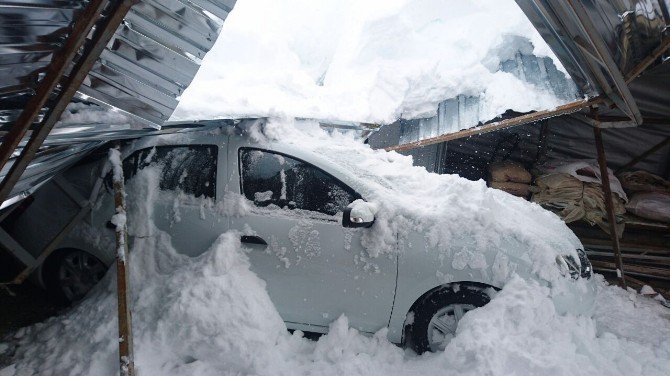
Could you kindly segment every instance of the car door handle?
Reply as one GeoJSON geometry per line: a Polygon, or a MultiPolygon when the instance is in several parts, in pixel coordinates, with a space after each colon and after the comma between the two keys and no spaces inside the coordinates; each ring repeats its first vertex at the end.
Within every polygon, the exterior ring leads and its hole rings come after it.
{"type": "Polygon", "coordinates": [[[266,241],[260,237],[256,236],[243,235],[242,237],[241,235],[241,242],[244,243],[253,244],[264,245],[268,245],[266,241]]]}

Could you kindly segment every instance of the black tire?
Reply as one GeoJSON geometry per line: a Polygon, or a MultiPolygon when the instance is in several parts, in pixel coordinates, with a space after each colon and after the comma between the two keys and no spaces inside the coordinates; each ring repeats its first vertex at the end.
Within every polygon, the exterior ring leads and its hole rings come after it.
{"type": "Polygon", "coordinates": [[[43,268],[43,279],[50,297],[55,302],[61,304],[68,304],[79,300],[84,297],[91,288],[100,281],[108,269],[106,265],[96,257],[89,253],[78,249],[63,249],[56,252],[48,259],[43,268]],[[80,271],[84,279],[77,289],[65,285],[63,274],[67,273],[64,269],[68,261],[78,260],[82,263],[82,268],[80,271]]]}
{"type": "MultiPolygon", "coordinates": [[[[439,312],[447,310],[455,305],[465,306],[469,307],[466,311],[486,305],[491,300],[487,290],[494,291],[491,287],[482,285],[466,284],[457,284],[441,287],[430,292],[425,295],[416,302],[408,314],[409,319],[404,328],[404,345],[410,348],[419,354],[427,351],[431,351],[429,328],[434,317],[439,312]]],[[[449,313],[443,313],[443,315],[449,315],[449,313]]]]}

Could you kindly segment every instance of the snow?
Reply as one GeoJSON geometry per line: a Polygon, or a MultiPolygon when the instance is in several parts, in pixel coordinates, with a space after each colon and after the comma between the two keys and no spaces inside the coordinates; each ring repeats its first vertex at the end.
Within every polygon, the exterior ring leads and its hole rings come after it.
{"type": "MultiPolygon", "coordinates": [[[[349,327],[345,316],[334,319],[329,333],[315,342],[303,338],[300,332],[289,334],[265,291],[265,283],[252,273],[236,233],[227,233],[218,238],[208,252],[193,260],[175,253],[166,234],[160,233],[154,237],[139,240],[134,244],[130,262],[136,369],[140,375],[212,375],[231,374],[286,375],[390,375],[450,373],[468,375],[542,374],[547,375],[664,375],[670,365],[670,327],[667,310],[652,300],[638,295],[633,302],[626,291],[599,282],[598,309],[594,317],[561,316],[555,312],[548,288],[515,277],[484,307],[467,313],[444,353],[417,355],[399,348],[385,340],[385,329],[368,338],[349,327]]],[[[0,370],[0,375],[116,375],[117,368],[115,272],[112,268],[100,286],[81,303],[61,316],[17,332],[9,342],[0,346],[15,351],[12,365],[0,370]]]]}
{"type": "Polygon", "coordinates": [[[284,116],[377,123],[389,123],[399,118],[418,118],[435,116],[439,102],[459,95],[482,96],[481,118],[490,119],[509,109],[523,112],[553,108],[564,102],[545,89],[535,86],[499,69],[500,62],[513,57],[517,51],[551,57],[560,70],[560,63],[513,0],[370,0],[366,1],[348,0],[311,1],[307,0],[247,0],[238,2],[224,24],[220,35],[189,88],[185,91],[171,120],[192,120],[235,117],[284,116]]]}
{"type": "Polygon", "coordinates": [[[118,110],[79,102],[70,102],[56,124],[52,133],[53,135],[71,133],[90,128],[92,124],[104,124],[108,126],[113,126],[119,129],[130,129],[136,122],[126,114],[118,110]]]}
{"type": "MultiPolygon", "coordinates": [[[[249,270],[249,260],[236,232],[223,233],[203,255],[193,258],[179,254],[172,248],[170,236],[153,226],[152,201],[157,199],[159,168],[148,167],[127,184],[129,233],[134,236],[129,263],[136,367],[139,375],[218,375],[225,374],[292,375],[385,375],[427,374],[500,375],[516,374],[569,375],[665,375],[670,367],[670,311],[653,299],[606,284],[601,276],[595,276],[598,287],[596,311],[592,317],[558,314],[552,300],[555,291],[534,281],[523,280],[501,260],[494,262],[507,283],[488,305],[467,313],[459,324],[458,331],[443,353],[417,355],[388,342],[386,328],[369,338],[350,328],[346,316],[334,317],[329,333],[315,342],[305,339],[299,330],[290,335],[265,290],[265,282],[249,270]]],[[[115,271],[113,267],[98,286],[81,302],[59,316],[18,331],[0,343],[0,350],[11,354],[11,364],[0,370],[0,376],[20,375],[114,375],[118,373],[115,271]]],[[[370,162],[362,166],[374,172],[382,159],[388,159],[385,178],[399,184],[399,190],[426,185],[429,179],[447,196],[464,221],[480,220],[487,226],[494,225],[483,217],[496,212],[481,212],[486,205],[511,205],[515,212],[536,216],[534,206],[480,187],[456,177],[428,175],[425,171],[411,166],[411,159],[392,153],[376,152],[349,142],[350,157],[362,153],[370,162]],[[481,196],[479,201],[462,208],[455,196],[468,191],[467,197],[481,196]],[[466,209],[475,211],[474,218],[465,217],[466,209]]],[[[270,124],[262,137],[275,132],[298,132],[284,121],[270,124]]],[[[320,141],[328,140],[326,135],[299,138],[323,151],[320,141]]],[[[306,225],[295,231],[298,238],[313,236],[306,225]]],[[[347,136],[334,135],[329,145],[344,145],[347,136]]],[[[483,265],[474,253],[466,258],[475,268],[483,265]]],[[[243,213],[245,205],[237,201],[230,213],[243,213]]],[[[440,208],[439,204],[435,208],[418,206],[426,216],[440,208]]],[[[544,226],[554,232],[557,228],[547,215],[544,226]]],[[[550,235],[531,227],[532,236],[550,235]]],[[[400,206],[395,215],[410,216],[400,206]]],[[[384,181],[375,188],[383,193],[384,181]]],[[[388,209],[382,206],[378,214],[388,209]]]]}
{"type": "Polygon", "coordinates": [[[640,290],[640,294],[645,295],[655,295],[656,293],[653,289],[653,288],[647,285],[644,285],[640,290]]]}
{"type": "Polygon", "coordinates": [[[250,130],[263,142],[288,144],[318,160],[324,159],[343,175],[351,177],[352,188],[362,194],[364,199],[378,208],[375,223],[362,237],[362,243],[371,258],[397,251],[396,241],[405,242],[412,230],[424,234],[428,247],[444,254],[442,260],[448,260],[457,269],[471,268],[487,273],[494,260],[487,262],[481,250],[503,253],[496,266],[499,278],[505,270],[508,274],[514,265],[500,265],[503,261],[508,262],[509,256],[529,262],[534,272],[545,281],[564,281],[556,264],[556,256],[571,255],[577,260],[576,249],[583,247],[577,238],[557,216],[526,200],[487,187],[484,181],[471,181],[455,175],[436,175],[414,165],[411,157],[392,152],[375,150],[355,139],[353,134],[339,133],[328,134],[313,121],[285,119],[271,119],[260,129],[250,130]]]}
{"type": "Polygon", "coordinates": [[[122,168],[121,155],[119,149],[109,149],[109,160],[111,164],[113,172],[113,182],[121,182],[123,179],[123,172],[122,168]]]}

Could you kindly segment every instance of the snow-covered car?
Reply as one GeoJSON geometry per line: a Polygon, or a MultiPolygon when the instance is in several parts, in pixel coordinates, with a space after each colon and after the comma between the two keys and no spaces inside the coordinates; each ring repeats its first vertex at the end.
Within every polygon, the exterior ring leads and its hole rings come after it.
{"type": "MultiPolygon", "coordinates": [[[[327,135],[314,124],[283,126],[262,119],[242,121],[238,126],[174,135],[152,136],[129,142],[121,149],[123,168],[130,194],[147,195],[147,185],[133,188],[133,182],[143,169],[161,167],[155,182],[161,193],[152,200],[150,216],[158,229],[168,233],[177,252],[196,257],[206,251],[221,233],[237,229],[254,272],[266,282],[266,290],[289,329],[326,333],[329,323],[344,313],[353,327],[371,334],[387,326],[390,341],[404,344],[418,351],[441,350],[455,333],[459,321],[467,311],[483,306],[515,274],[552,288],[553,301],[560,312],[587,314],[592,310],[595,288],[590,264],[578,239],[557,216],[527,201],[453,175],[437,175],[412,165],[411,158],[395,153],[375,150],[345,134],[327,135]]],[[[113,227],[109,221],[114,211],[108,159],[91,157],[60,177],[87,196],[97,180],[103,181],[94,209],[60,244],[59,249],[47,260],[37,275],[40,283],[72,300],[82,297],[114,260],[113,227]]],[[[32,203],[13,224],[22,230],[17,235],[28,250],[38,250],[47,207],[55,205],[57,188],[48,185],[36,194],[32,203]]],[[[134,222],[129,218],[130,236],[152,236],[150,228],[134,222]]]]}

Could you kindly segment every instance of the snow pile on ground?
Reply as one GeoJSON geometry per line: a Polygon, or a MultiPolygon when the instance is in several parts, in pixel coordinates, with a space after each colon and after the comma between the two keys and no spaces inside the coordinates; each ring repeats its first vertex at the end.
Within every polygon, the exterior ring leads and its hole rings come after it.
{"type": "Polygon", "coordinates": [[[381,123],[388,123],[400,118],[434,117],[439,102],[460,95],[482,96],[480,114],[482,119],[490,119],[509,109],[520,111],[540,110],[555,107],[563,102],[552,94],[499,70],[500,61],[511,58],[520,50],[540,56],[550,56],[560,69],[560,63],[513,0],[370,0],[366,1],[348,0],[313,1],[306,0],[240,0],[225,22],[216,44],[206,57],[195,79],[183,95],[171,120],[191,120],[235,117],[283,115],[312,118],[381,123]]]}
{"type": "MultiPolygon", "coordinates": [[[[228,233],[221,236],[207,253],[196,259],[182,258],[171,251],[168,238],[163,234],[135,245],[132,257],[133,317],[136,355],[135,362],[139,375],[214,375],[231,374],[288,375],[404,375],[408,374],[521,375],[664,375],[670,365],[670,323],[667,310],[651,299],[601,284],[598,300],[599,308],[595,318],[562,316],[556,313],[547,288],[514,277],[489,305],[467,313],[460,323],[457,335],[443,353],[418,356],[387,342],[384,329],[370,339],[349,328],[345,317],[335,319],[328,334],[313,342],[302,337],[301,333],[289,334],[264,289],[264,282],[249,271],[246,256],[241,252],[237,234],[228,233]]],[[[17,332],[5,347],[15,352],[13,364],[0,370],[0,375],[116,375],[117,366],[115,273],[112,269],[101,285],[84,301],[63,315],[17,332]]]]}

